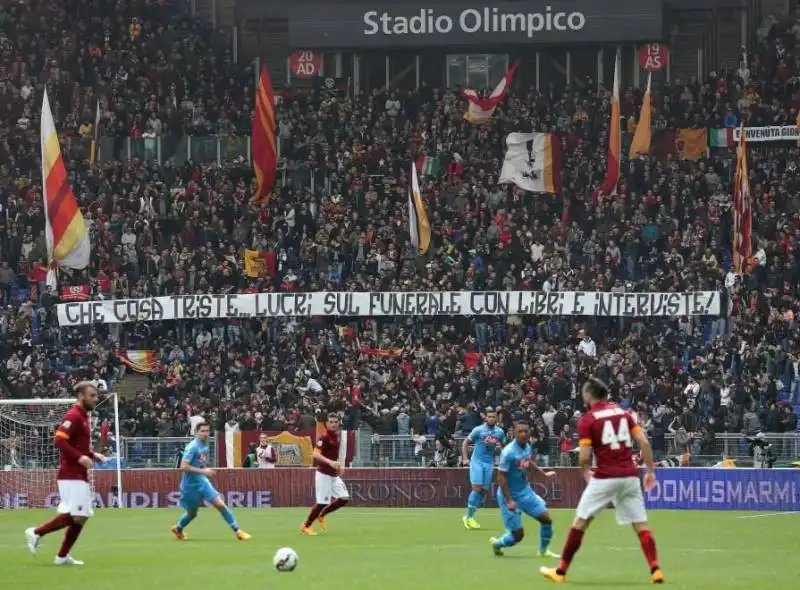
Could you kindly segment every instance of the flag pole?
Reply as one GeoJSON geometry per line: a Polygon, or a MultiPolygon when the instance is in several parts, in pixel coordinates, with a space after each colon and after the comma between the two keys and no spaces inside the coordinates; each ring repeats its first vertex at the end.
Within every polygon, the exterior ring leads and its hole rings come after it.
{"type": "Polygon", "coordinates": [[[46,281],[47,286],[57,290],[58,280],[58,268],[55,262],[51,261],[48,266],[48,270],[47,274],[46,281]]]}
{"type": "Polygon", "coordinates": [[[100,108],[100,100],[98,96],[96,103],[96,107],[92,130],[92,138],[90,148],[90,165],[94,166],[97,160],[99,145],[100,108]]]}

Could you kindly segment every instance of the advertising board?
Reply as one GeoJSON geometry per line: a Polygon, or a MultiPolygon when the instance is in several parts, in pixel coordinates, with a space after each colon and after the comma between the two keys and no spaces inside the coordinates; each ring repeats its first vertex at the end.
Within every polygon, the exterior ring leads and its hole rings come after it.
{"type": "MultiPolygon", "coordinates": [[[[649,509],[800,511],[800,469],[711,469],[677,468],[658,470],[658,485],[644,496],[649,509]]],[[[354,505],[367,507],[464,508],[470,491],[467,469],[422,469],[418,468],[376,469],[348,469],[345,477],[354,505]]],[[[279,468],[266,470],[254,469],[223,469],[218,471],[217,485],[229,506],[257,508],[308,506],[313,500],[314,470],[307,468],[279,468]]],[[[180,475],[177,470],[125,470],[123,474],[123,505],[135,508],[178,507],[178,487],[180,475]]],[[[1,471],[0,476],[0,509],[35,507],[54,508],[58,502],[54,470],[51,484],[33,491],[25,484],[31,480],[23,471],[1,471]]],[[[547,481],[535,474],[531,478],[535,491],[553,508],[575,508],[585,486],[579,468],[556,469],[557,476],[547,481]]],[[[98,507],[114,506],[118,500],[115,491],[116,473],[112,471],[95,471],[95,502],[98,507]]],[[[496,506],[493,492],[488,499],[488,506],[496,506]]]]}

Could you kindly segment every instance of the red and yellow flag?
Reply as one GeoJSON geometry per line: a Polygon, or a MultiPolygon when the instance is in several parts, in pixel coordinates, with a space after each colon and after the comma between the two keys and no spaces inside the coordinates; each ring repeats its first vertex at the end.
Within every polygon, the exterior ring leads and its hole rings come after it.
{"type": "Polygon", "coordinates": [[[250,278],[256,278],[267,275],[268,269],[265,258],[265,252],[254,250],[245,249],[243,257],[244,267],[243,269],[244,275],[250,278]]]}
{"type": "Polygon", "coordinates": [[[251,202],[265,204],[269,202],[269,195],[274,183],[277,160],[275,99],[274,93],[267,70],[262,67],[256,92],[255,103],[255,111],[252,123],[251,138],[251,156],[257,183],[257,188],[251,202]]]}
{"type": "Polygon", "coordinates": [[[751,197],[749,183],[749,172],[744,127],[742,123],[737,154],[737,165],[735,175],[733,210],[733,264],[735,272],[740,273],[746,270],[747,262],[752,255],[752,216],[751,197]]]}
{"type": "Polygon", "coordinates": [[[650,152],[652,128],[651,97],[651,80],[652,74],[648,73],[647,89],[644,95],[639,121],[636,127],[630,149],[629,158],[634,159],[639,156],[648,156],[650,152]]]}
{"type": "Polygon", "coordinates": [[[488,97],[482,98],[475,90],[467,88],[462,90],[462,96],[468,100],[468,109],[464,115],[464,119],[475,125],[487,123],[491,118],[497,107],[504,97],[520,62],[515,62],[488,97]]]}
{"type": "Polygon", "coordinates": [[[708,133],[706,128],[701,129],[679,129],[676,134],[675,145],[678,157],[685,160],[697,161],[705,155],[708,149],[708,133]]]}
{"type": "Polygon", "coordinates": [[[155,355],[155,351],[149,350],[118,350],[114,353],[121,362],[136,372],[149,373],[154,371],[158,365],[155,355]]]}
{"type": "Polygon", "coordinates": [[[621,64],[621,52],[617,50],[615,63],[614,82],[609,129],[608,159],[606,176],[603,184],[598,190],[604,195],[616,195],[617,185],[619,181],[620,173],[621,136],[620,129],[620,86],[621,64]]]}
{"type": "Polygon", "coordinates": [[[395,357],[402,356],[403,352],[403,348],[379,348],[365,347],[360,349],[360,354],[368,356],[385,357],[395,357]]]}
{"type": "Polygon", "coordinates": [[[90,252],[90,242],[85,223],[71,188],[62,156],[51,110],[46,92],[43,99],[41,118],[41,152],[44,206],[46,222],[46,238],[50,268],[56,266],[77,269],[85,269],[89,262],[90,252]]]}

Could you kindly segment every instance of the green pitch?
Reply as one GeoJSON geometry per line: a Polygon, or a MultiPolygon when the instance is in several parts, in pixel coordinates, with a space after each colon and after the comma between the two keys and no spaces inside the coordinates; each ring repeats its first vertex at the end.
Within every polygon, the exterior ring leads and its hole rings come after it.
{"type": "MultiPolygon", "coordinates": [[[[539,566],[555,562],[536,558],[538,524],[526,520],[529,535],[520,546],[507,550],[504,558],[493,557],[487,539],[502,530],[497,510],[485,509],[476,514],[484,529],[470,532],[462,529],[460,509],[344,509],[328,518],[329,531],[316,537],[302,537],[297,530],[306,512],[300,509],[234,510],[241,526],[254,537],[250,542],[238,542],[215,511],[205,509],[189,528],[190,541],[177,542],[167,530],[180,514],[180,510],[99,510],[87,527],[72,554],[87,563],[84,567],[58,568],[51,565],[61,539],[60,531],[43,539],[38,556],[31,556],[24,543],[23,529],[50,518],[52,511],[0,511],[0,578],[5,589],[57,588],[61,590],[147,590],[203,588],[213,590],[277,588],[284,590],[341,587],[347,590],[406,590],[413,587],[429,590],[480,590],[509,583],[544,589],[552,584],[538,577],[539,566]],[[272,552],[283,545],[296,549],[301,563],[295,573],[279,574],[271,569],[272,552]]],[[[795,587],[797,580],[797,552],[800,547],[800,514],[769,515],[760,513],[651,511],[659,553],[669,586],[691,590],[724,590],[795,587]]],[[[616,526],[610,513],[595,521],[572,568],[566,587],[624,589],[648,586],[648,571],[632,530],[616,526]]],[[[559,552],[573,512],[556,511],[554,551],[559,552]]]]}

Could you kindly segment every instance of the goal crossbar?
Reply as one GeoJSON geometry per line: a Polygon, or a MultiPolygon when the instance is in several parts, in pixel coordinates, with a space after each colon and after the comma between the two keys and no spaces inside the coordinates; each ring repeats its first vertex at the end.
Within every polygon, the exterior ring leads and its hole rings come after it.
{"type": "Polygon", "coordinates": [[[0,399],[0,406],[5,405],[57,405],[62,406],[71,403],[75,403],[77,400],[73,398],[63,398],[59,399],[0,399]]]}

